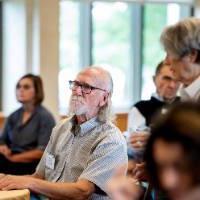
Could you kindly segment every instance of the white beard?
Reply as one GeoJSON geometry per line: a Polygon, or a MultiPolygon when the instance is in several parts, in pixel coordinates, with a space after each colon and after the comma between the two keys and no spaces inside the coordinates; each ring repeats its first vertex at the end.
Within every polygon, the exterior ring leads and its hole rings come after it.
{"type": "Polygon", "coordinates": [[[87,110],[87,106],[84,105],[84,101],[83,97],[79,96],[71,96],[70,100],[69,109],[70,113],[72,113],[76,115],[81,115],[86,114],[88,109],[87,110]]]}

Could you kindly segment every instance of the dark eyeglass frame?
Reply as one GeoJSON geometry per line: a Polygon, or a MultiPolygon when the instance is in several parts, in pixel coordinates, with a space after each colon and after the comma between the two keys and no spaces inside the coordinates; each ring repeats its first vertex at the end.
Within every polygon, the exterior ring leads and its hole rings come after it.
{"type": "Polygon", "coordinates": [[[18,84],[17,83],[16,89],[21,89],[22,88],[26,90],[28,90],[33,86],[26,84],[22,85],[18,84]]]}
{"type": "Polygon", "coordinates": [[[90,94],[92,90],[100,90],[106,92],[107,92],[106,90],[96,87],[89,85],[90,84],[80,82],[75,80],[75,81],[70,80],[69,83],[69,87],[71,90],[75,90],[79,87],[81,87],[81,91],[85,94],[90,94]]]}

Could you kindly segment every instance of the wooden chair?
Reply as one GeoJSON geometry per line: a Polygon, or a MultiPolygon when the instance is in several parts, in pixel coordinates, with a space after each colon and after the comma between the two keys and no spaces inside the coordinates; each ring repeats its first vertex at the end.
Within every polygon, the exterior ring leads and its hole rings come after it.
{"type": "Polygon", "coordinates": [[[123,132],[127,130],[127,123],[128,117],[128,113],[117,113],[116,115],[115,122],[116,126],[123,132]]]}
{"type": "Polygon", "coordinates": [[[2,128],[3,129],[5,121],[5,117],[3,113],[1,111],[0,114],[0,135],[1,133],[2,128]]]}

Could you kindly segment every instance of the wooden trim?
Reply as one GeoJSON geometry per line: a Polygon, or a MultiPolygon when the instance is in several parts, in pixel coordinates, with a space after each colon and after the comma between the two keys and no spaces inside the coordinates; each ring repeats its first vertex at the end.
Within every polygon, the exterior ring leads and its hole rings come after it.
{"type": "Polygon", "coordinates": [[[123,132],[127,130],[127,123],[128,117],[128,113],[117,113],[116,115],[115,122],[116,126],[123,132]]]}

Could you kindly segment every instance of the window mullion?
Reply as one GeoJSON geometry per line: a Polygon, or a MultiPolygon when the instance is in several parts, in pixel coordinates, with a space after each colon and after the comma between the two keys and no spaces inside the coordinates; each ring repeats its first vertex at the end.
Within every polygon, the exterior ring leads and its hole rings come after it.
{"type": "Polygon", "coordinates": [[[142,6],[139,4],[130,4],[131,8],[131,18],[134,20],[131,20],[131,33],[130,37],[131,45],[131,62],[133,78],[131,83],[130,83],[133,87],[132,86],[133,96],[133,102],[136,102],[141,99],[141,95],[142,75],[142,67],[141,69],[142,63],[142,20],[142,6]]]}
{"type": "Polygon", "coordinates": [[[82,67],[90,65],[92,63],[91,54],[92,39],[91,34],[91,4],[88,2],[80,2],[80,21],[79,19],[80,25],[79,23],[80,31],[80,36],[79,40],[80,46],[80,66],[82,67]]]}

